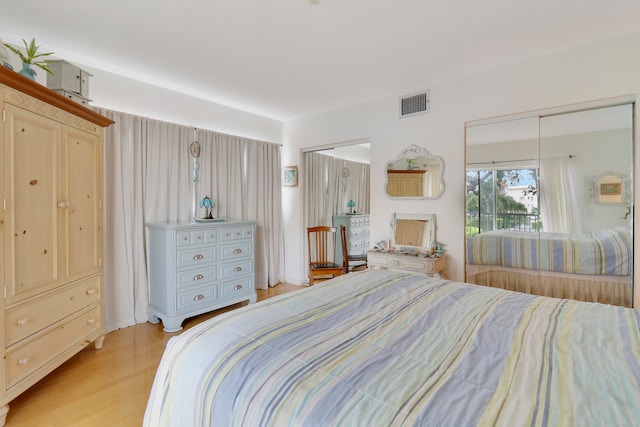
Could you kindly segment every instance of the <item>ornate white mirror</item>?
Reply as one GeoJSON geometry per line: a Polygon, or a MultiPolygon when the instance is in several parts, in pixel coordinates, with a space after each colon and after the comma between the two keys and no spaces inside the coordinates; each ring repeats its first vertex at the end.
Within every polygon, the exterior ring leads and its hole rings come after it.
{"type": "Polygon", "coordinates": [[[425,149],[412,144],[400,153],[394,160],[387,162],[385,172],[386,176],[385,193],[390,198],[401,198],[434,199],[440,197],[443,193],[445,188],[444,179],[444,160],[439,156],[434,156],[425,149]]]}

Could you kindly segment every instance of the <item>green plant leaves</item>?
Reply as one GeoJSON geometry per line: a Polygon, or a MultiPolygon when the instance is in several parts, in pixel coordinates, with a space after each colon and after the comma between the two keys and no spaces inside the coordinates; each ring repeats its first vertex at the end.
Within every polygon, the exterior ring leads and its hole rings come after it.
{"type": "Polygon", "coordinates": [[[46,61],[38,59],[44,57],[54,54],[52,53],[54,52],[38,53],[39,45],[36,45],[35,38],[29,43],[27,43],[26,40],[22,39],[25,47],[25,54],[16,48],[6,43],[3,44],[14,53],[19,56],[22,62],[36,66],[51,74],[53,74],[49,67],[46,61]]]}

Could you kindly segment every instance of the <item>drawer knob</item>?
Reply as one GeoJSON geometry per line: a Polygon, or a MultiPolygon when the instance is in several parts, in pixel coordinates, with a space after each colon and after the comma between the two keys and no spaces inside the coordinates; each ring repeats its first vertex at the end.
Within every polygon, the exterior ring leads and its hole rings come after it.
{"type": "Polygon", "coordinates": [[[193,259],[196,260],[200,260],[204,258],[205,257],[201,254],[196,254],[198,255],[194,255],[193,259]]]}
{"type": "Polygon", "coordinates": [[[233,289],[237,291],[238,290],[242,289],[244,287],[240,284],[236,284],[233,289]]]}
{"type": "Polygon", "coordinates": [[[65,201],[61,201],[57,203],[57,207],[60,208],[67,208],[69,205],[69,203],[65,201]]]}
{"type": "Polygon", "coordinates": [[[242,270],[243,269],[239,266],[238,266],[234,268],[233,271],[234,272],[241,272],[242,270]]]}
{"type": "Polygon", "coordinates": [[[194,301],[198,301],[204,299],[204,295],[200,294],[196,295],[193,299],[194,301]]]}
{"type": "Polygon", "coordinates": [[[90,295],[88,296],[95,294],[95,289],[89,289],[86,291],[86,295],[90,295]]]}
{"type": "Polygon", "coordinates": [[[18,365],[22,365],[22,366],[26,365],[29,361],[29,357],[23,357],[18,360],[18,365]]]}
{"type": "Polygon", "coordinates": [[[193,280],[200,280],[204,279],[204,276],[202,274],[198,274],[194,276],[193,280]]]}
{"type": "Polygon", "coordinates": [[[92,318],[87,320],[87,324],[92,325],[90,324],[94,324],[96,320],[94,319],[96,318],[92,318]]]}
{"type": "Polygon", "coordinates": [[[20,319],[17,322],[17,324],[22,326],[28,323],[28,318],[24,317],[20,319]]]}
{"type": "Polygon", "coordinates": [[[234,254],[241,254],[242,252],[243,251],[239,248],[238,248],[234,250],[233,253],[234,254]]]}

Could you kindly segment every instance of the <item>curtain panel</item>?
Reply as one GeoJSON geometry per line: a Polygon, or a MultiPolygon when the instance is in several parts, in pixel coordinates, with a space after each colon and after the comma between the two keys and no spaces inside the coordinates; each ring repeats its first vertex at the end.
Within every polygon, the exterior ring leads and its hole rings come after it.
{"type": "MultiPolygon", "coordinates": [[[[195,195],[198,201],[207,195],[215,201],[214,216],[256,221],[256,288],[265,289],[278,283],[283,273],[283,238],[280,175],[280,145],[199,129],[160,121],[96,107],[99,113],[116,122],[105,130],[104,157],[105,164],[104,287],[105,327],[109,331],[147,321],[148,289],[148,266],[146,248],[146,223],[164,221],[189,221],[193,215],[193,192],[194,184],[193,161],[189,151],[190,144],[196,139],[201,145],[198,176],[195,185],[195,195]]],[[[196,208],[196,215],[203,214],[196,208]]]]}

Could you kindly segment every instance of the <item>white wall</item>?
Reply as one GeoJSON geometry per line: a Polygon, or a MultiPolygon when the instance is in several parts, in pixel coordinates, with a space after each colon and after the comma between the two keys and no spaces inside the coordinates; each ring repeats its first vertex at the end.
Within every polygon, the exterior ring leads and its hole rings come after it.
{"type": "MultiPolygon", "coordinates": [[[[462,281],[464,277],[464,122],[491,117],[624,95],[636,95],[640,90],[640,32],[556,52],[471,74],[426,84],[414,90],[430,89],[430,114],[399,119],[397,111],[398,97],[390,97],[285,123],[283,163],[302,165],[300,152],[303,148],[368,137],[371,144],[371,205],[372,241],[388,236],[391,213],[433,212],[437,214],[437,239],[444,244],[450,257],[447,270],[450,278],[462,281]],[[445,159],[445,195],[436,200],[401,201],[388,199],[383,192],[385,163],[411,144],[416,144],[445,159]]],[[[307,273],[301,255],[305,249],[303,230],[303,181],[300,187],[283,189],[284,213],[287,229],[285,238],[286,280],[299,284],[307,273]]],[[[640,299],[640,292],[636,292],[636,302],[640,299]]]]}
{"type": "MultiPolygon", "coordinates": [[[[263,117],[155,86],[74,62],[74,64],[93,75],[89,81],[89,97],[92,101],[90,105],[97,106],[150,118],[238,136],[280,143],[282,139],[282,122],[263,117]]],[[[35,67],[37,72],[36,81],[46,86],[47,73],[35,67]]],[[[16,56],[12,55],[12,65],[16,71],[20,71],[20,63],[16,56]]]]}

